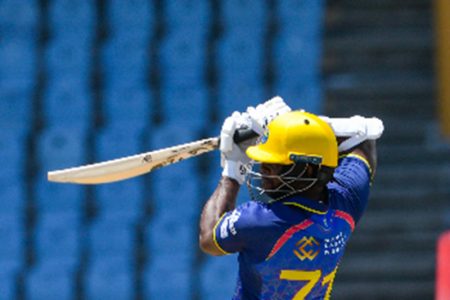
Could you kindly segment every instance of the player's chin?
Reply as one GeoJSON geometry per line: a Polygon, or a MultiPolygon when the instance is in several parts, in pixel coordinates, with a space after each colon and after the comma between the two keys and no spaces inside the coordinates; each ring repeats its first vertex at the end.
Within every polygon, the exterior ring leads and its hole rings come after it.
{"type": "Polygon", "coordinates": [[[261,187],[265,190],[272,190],[276,189],[276,188],[279,184],[279,182],[277,180],[269,178],[263,178],[261,181],[261,187]]]}
{"type": "Polygon", "coordinates": [[[261,181],[261,185],[262,189],[267,190],[268,190],[272,189],[273,185],[272,181],[266,178],[263,178],[261,181]]]}

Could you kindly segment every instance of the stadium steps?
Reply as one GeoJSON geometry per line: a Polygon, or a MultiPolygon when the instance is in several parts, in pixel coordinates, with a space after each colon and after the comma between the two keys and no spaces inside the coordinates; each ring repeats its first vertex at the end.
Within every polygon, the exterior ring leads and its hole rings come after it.
{"type": "Polygon", "coordinates": [[[426,0],[410,0],[402,1],[388,0],[370,1],[339,0],[327,5],[323,68],[326,91],[325,114],[338,117],[346,117],[357,114],[382,118],[385,125],[385,133],[378,143],[378,168],[366,213],[356,228],[340,267],[332,295],[333,299],[431,299],[434,293],[435,251],[437,237],[449,224],[450,181],[450,147],[442,142],[436,125],[436,103],[434,95],[432,9],[431,2],[426,0]]]}
{"type": "MultiPolygon", "coordinates": [[[[430,165],[440,165],[449,162],[449,157],[444,156],[449,152],[448,148],[432,148],[422,144],[417,144],[413,145],[409,144],[384,144],[384,137],[379,141],[378,154],[379,162],[387,165],[390,164],[404,165],[406,163],[415,164],[426,163],[430,165]]],[[[382,168],[383,164],[379,167],[382,168]]]]}
{"type": "Polygon", "coordinates": [[[339,286],[334,287],[332,294],[334,299],[363,299],[368,300],[391,299],[432,299],[430,296],[429,291],[434,288],[434,281],[413,280],[403,281],[392,281],[388,279],[369,283],[362,280],[355,280],[339,283],[339,286]]]}

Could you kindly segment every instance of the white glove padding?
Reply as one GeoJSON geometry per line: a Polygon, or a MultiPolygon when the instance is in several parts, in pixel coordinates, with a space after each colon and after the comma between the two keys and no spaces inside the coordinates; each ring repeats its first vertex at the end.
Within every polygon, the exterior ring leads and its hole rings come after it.
{"type": "Polygon", "coordinates": [[[223,167],[222,176],[233,178],[241,185],[245,180],[246,170],[246,166],[250,161],[250,160],[245,153],[245,148],[236,144],[233,140],[234,133],[238,129],[249,128],[249,117],[245,114],[240,114],[239,112],[235,112],[225,120],[222,126],[220,137],[221,165],[223,167]]]}
{"type": "Polygon", "coordinates": [[[247,107],[247,112],[250,117],[251,121],[251,129],[259,135],[263,135],[267,128],[267,125],[276,117],[287,112],[291,111],[291,109],[284,101],[281,97],[277,96],[255,107],[247,107]]]}
{"type": "Polygon", "coordinates": [[[357,115],[350,118],[332,118],[321,116],[320,117],[328,123],[332,128],[334,132],[337,137],[349,137],[348,139],[342,142],[339,146],[339,151],[345,151],[350,149],[357,145],[366,140],[374,140],[380,138],[384,130],[383,122],[379,119],[374,117],[372,118],[367,118],[357,115]]]}

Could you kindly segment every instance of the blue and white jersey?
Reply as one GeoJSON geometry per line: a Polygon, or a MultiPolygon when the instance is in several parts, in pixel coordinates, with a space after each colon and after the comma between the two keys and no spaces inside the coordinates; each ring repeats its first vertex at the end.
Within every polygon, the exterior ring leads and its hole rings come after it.
{"type": "Polygon", "coordinates": [[[239,252],[239,274],[234,299],[297,299],[327,299],[331,291],[335,274],[350,235],[365,209],[368,201],[371,172],[369,165],[363,158],[355,155],[349,155],[341,158],[335,171],[333,181],[328,184],[328,199],[326,203],[295,196],[269,204],[251,201],[243,204],[222,216],[214,230],[214,239],[217,245],[225,254],[239,252]]]}

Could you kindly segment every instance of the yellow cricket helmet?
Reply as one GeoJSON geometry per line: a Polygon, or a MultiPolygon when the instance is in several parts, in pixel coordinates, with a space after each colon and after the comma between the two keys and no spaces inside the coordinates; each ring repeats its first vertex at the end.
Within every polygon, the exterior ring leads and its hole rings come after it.
{"type": "Polygon", "coordinates": [[[335,168],[338,160],[338,147],[335,135],[330,125],[314,114],[301,111],[292,111],[276,117],[268,126],[268,130],[262,138],[261,143],[257,145],[249,147],[246,151],[248,157],[258,162],[287,165],[300,162],[309,163],[335,168]]]}

